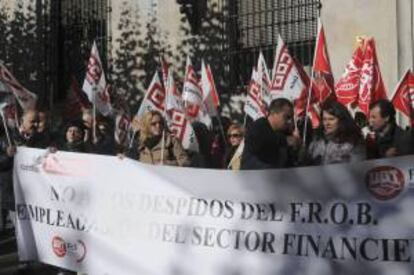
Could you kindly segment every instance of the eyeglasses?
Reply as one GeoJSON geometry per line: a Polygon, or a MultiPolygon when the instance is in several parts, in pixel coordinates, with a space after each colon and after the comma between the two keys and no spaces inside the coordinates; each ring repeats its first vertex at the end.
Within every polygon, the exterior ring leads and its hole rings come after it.
{"type": "Polygon", "coordinates": [[[239,134],[230,134],[229,133],[228,138],[239,138],[243,135],[239,134]]]}

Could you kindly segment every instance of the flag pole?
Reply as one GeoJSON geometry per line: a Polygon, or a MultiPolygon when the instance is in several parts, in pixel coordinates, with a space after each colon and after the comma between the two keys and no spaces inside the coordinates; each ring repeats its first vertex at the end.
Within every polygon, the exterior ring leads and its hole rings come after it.
{"type": "Polygon", "coordinates": [[[224,131],[223,125],[222,124],[221,117],[219,113],[217,113],[218,121],[220,129],[224,142],[225,146],[227,146],[227,142],[226,137],[224,131]]]}
{"type": "Polygon", "coordinates": [[[306,142],[306,135],[308,127],[308,110],[310,106],[310,102],[312,90],[312,87],[313,81],[312,81],[314,70],[312,65],[311,74],[310,83],[309,87],[307,100],[305,110],[305,117],[303,133],[302,132],[303,138],[303,143],[305,146],[306,142]]]}
{"type": "Polygon", "coordinates": [[[132,134],[133,135],[129,135],[130,140],[129,142],[128,149],[131,149],[133,144],[134,138],[135,140],[135,136],[137,132],[137,131],[134,130],[132,134]]]}
{"type": "Polygon", "coordinates": [[[164,163],[164,155],[165,139],[165,126],[164,124],[162,134],[161,149],[161,165],[165,164],[164,163]]]}
{"type": "Polygon", "coordinates": [[[3,125],[5,130],[6,135],[9,146],[12,146],[11,140],[8,129],[6,122],[6,120],[4,115],[4,111],[2,108],[1,112],[1,116],[3,121],[3,125]]]}
{"type": "Polygon", "coordinates": [[[318,49],[318,46],[320,35],[322,24],[320,20],[320,18],[318,18],[318,30],[317,37],[313,59],[313,63],[312,65],[310,79],[310,83],[309,87],[307,100],[305,110],[305,117],[303,135],[303,144],[306,145],[306,135],[308,127],[308,110],[310,106],[311,94],[312,93],[313,79],[316,53],[318,49]]]}
{"type": "Polygon", "coordinates": [[[94,143],[95,142],[97,138],[96,133],[96,85],[94,85],[93,98],[93,129],[92,128],[93,133],[93,137],[92,143],[94,143]]]}
{"type": "Polygon", "coordinates": [[[16,125],[16,129],[19,129],[20,127],[20,123],[18,115],[18,110],[17,101],[15,97],[13,97],[14,99],[14,104],[15,112],[14,116],[16,117],[14,117],[16,125]]]}
{"type": "Polygon", "coordinates": [[[245,113],[243,121],[243,128],[245,129],[246,128],[247,120],[247,113],[245,113]]]}
{"type": "MultiPolygon", "coordinates": [[[[167,88],[168,84],[166,83],[165,82],[164,76],[162,74],[163,79],[163,83],[165,95],[164,107],[163,114],[164,123],[162,132],[161,149],[161,165],[165,164],[164,163],[165,139],[165,129],[167,122],[167,113],[166,111],[169,93],[168,94],[167,88]]],[[[163,70],[163,68],[161,73],[164,74],[163,70]]]]}

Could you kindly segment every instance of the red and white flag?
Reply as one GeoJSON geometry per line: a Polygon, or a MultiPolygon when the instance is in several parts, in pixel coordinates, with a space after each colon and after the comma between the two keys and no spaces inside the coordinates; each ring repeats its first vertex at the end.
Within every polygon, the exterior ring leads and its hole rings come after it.
{"type": "Polygon", "coordinates": [[[187,57],[187,60],[185,76],[183,87],[183,90],[182,97],[185,102],[187,102],[195,104],[199,106],[201,105],[203,97],[201,88],[199,84],[200,83],[199,78],[196,73],[194,68],[189,57],[187,57]]]}
{"type": "Polygon", "coordinates": [[[344,72],[337,83],[335,87],[335,91],[338,102],[342,103],[344,105],[355,104],[358,100],[358,94],[360,83],[360,78],[361,70],[363,62],[365,49],[365,43],[363,38],[358,38],[357,46],[353,54],[351,59],[346,66],[344,72]]]}
{"type": "Polygon", "coordinates": [[[361,70],[360,83],[358,94],[358,106],[361,111],[366,115],[368,115],[369,109],[369,105],[374,102],[380,99],[386,99],[387,95],[385,87],[382,78],[377,57],[375,43],[374,39],[371,38],[366,41],[366,48],[363,61],[361,70]]]}
{"type": "Polygon", "coordinates": [[[205,108],[203,100],[203,92],[201,86],[201,82],[195,71],[195,70],[188,56],[187,61],[186,72],[184,81],[182,97],[184,102],[186,117],[191,121],[199,121],[203,123],[208,127],[212,125],[211,119],[205,108]]]}
{"type": "Polygon", "coordinates": [[[162,76],[163,84],[164,88],[166,88],[168,80],[169,70],[169,65],[167,61],[166,61],[164,57],[161,57],[161,64],[162,76]]]}
{"type": "Polygon", "coordinates": [[[299,97],[294,100],[294,113],[297,118],[303,118],[306,116],[311,120],[312,126],[315,129],[319,127],[320,123],[320,118],[319,113],[315,104],[317,100],[311,90],[309,91],[310,80],[309,76],[308,76],[303,67],[296,59],[293,59],[296,68],[299,74],[301,81],[304,85],[304,87],[299,97]],[[308,104],[309,99],[309,105],[307,111],[305,111],[308,104]],[[309,96],[309,92],[311,93],[309,96]]]}
{"type": "Polygon", "coordinates": [[[90,102],[95,105],[97,109],[102,115],[107,116],[112,113],[112,107],[111,105],[109,91],[107,86],[102,64],[99,54],[97,46],[94,40],[87,66],[86,76],[83,85],[82,89],[87,95],[90,102]]]}
{"type": "Polygon", "coordinates": [[[165,87],[166,98],[165,101],[165,107],[167,112],[173,109],[184,111],[184,104],[182,100],[181,95],[178,90],[176,86],[175,81],[173,76],[173,72],[171,68],[169,68],[167,72],[167,79],[165,87]]]}
{"type": "Polygon", "coordinates": [[[271,91],[271,95],[272,99],[281,97],[286,98],[292,101],[292,102],[300,97],[303,92],[306,92],[307,86],[304,82],[296,65],[294,60],[290,54],[287,47],[282,39],[279,34],[272,74],[271,91]]]}
{"type": "Polygon", "coordinates": [[[85,93],[82,92],[75,77],[73,75],[71,78],[71,83],[69,92],[67,96],[64,113],[64,117],[67,119],[73,119],[81,114],[83,109],[87,109],[91,108],[91,105],[85,93]]]}
{"type": "Polygon", "coordinates": [[[170,116],[169,121],[169,128],[172,133],[176,138],[180,140],[184,149],[195,152],[199,152],[199,145],[193,128],[190,122],[186,117],[185,113],[180,110],[173,109],[169,113],[170,116]]]}
{"type": "Polygon", "coordinates": [[[252,120],[256,120],[262,117],[265,117],[267,113],[265,103],[263,102],[262,95],[260,91],[259,80],[259,76],[257,70],[253,67],[251,79],[248,89],[244,106],[244,111],[248,116],[252,118],[252,120]]]}
{"type": "Polygon", "coordinates": [[[1,92],[8,92],[12,93],[23,110],[34,109],[36,106],[37,99],[37,95],[29,91],[19,83],[16,79],[6,67],[0,62],[0,81],[1,85],[0,86],[1,92]]]}
{"type": "Polygon", "coordinates": [[[258,60],[257,69],[258,79],[258,83],[261,95],[263,101],[268,105],[270,104],[272,99],[270,91],[271,85],[271,81],[269,72],[264,56],[262,52],[260,52],[258,60]]]}
{"type": "MultiPolygon", "coordinates": [[[[10,95],[3,96],[1,97],[0,108],[1,111],[3,116],[6,121],[6,125],[11,128],[16,128],[17,126],[16,119],[17,115],[16,100],[12,94],[8,94],[10,95]]],[[[1,94],[2,90],[0,90],[1,94]]]]}
{"type": "Polygon", "coordinates": [[[327,49],[327,45],[323,25],[319,19],[319,27],[315,50],[313,65],[312,85],[313,95],[318,103],[322,103],[330,97],[335,97],[334,88],[334,81],[327,49]]]}
{"type": "Polygon", "coordinates": [[[166,90],[166,101],[165,105],[167,116],[167,120],[170,130],[175,137],[180,140],[182,144],[184,149],[193,151],[198,153],[198,143],[193,129],[190,122],[187,118],[185,112],[184,104],[180,95],[176,87],[172,69],[170,67],[168,71],[166,90]]]}
{"type": "Polygon", "coordinates": [[[206,111],[210,116],[218,116],[218,108],[220,104],[219,99],[219,98],[213,76],[210,66],[205,64],[203,59],[202,63],[201,74],[201,85],[203,97],[203,100],[206,111]]]}
{"type": "Polygon", "coordinates": [[[403,114],[410,120],[412,126],[414,126],[414,74],[408,69],[402,78],[397,86],[392,99],[392,102],[396,110],[400,111],[403,114]]]}
{"type": "Polygon", "coordinates": [[[155,72],[151,83],[146,92],[136,116],[140,118],[147,112],[152,110],[157,111],[163,114],[165,106],[165,96],[166,98],[165,90],[162,85],[157,72],[155,72]]]}

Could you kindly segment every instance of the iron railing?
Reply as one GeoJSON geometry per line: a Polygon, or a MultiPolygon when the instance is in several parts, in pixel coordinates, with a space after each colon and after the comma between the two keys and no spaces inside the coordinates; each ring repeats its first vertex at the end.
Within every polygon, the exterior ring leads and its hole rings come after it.
{"type": "Polygon", "coordinates": [[[250,79],[252,67],[256,64],[259,53],[262,51],[269,66],[272,66],[278,35],[280,34],[287,45],[292,55],[306,66],[311,65],[317,31],[317,23],[320,12],[321,6],[320,0],[222,0],[224,9],[224,21],[227,40],[226,42],[227,58],[229,65],[229,75],[230,89],[237,89],[248,83],[250,79]]]}
{"type": "Polygon", "coordinates": [[[109,23],[108,18],[111,11],[111,3],[107,0],[61,0],[59,5],[60,13],[59,32],[59,36],[58,40],[60,52],[60,71],[59,75],[66,80],[60,83],[67,87],[68,80],[71,75],[75,76],[80,83],[85,76],[86,63],[88,59],[93,41],[96,41],[105,72],[107,72],[107,78],[110,74],[108,71],[108,44],[110,37],[108,30],[109,23]]]}

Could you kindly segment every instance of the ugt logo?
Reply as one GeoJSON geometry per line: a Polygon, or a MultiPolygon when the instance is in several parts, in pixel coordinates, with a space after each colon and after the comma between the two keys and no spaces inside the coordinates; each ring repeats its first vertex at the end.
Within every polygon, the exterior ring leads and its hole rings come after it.
{"type": "Polygon", "coordinates": [[[405,184],[404,176],[400,169],[390,166],[379,166],[367,172],[366,178],[366,184],[367,188],[372,195],[379,200],[385,201],[392,199],[396,197],[403,191],[405,184]]]}
{"type": "Polygon", "coordinates": [[[81,262],[85,259],[87,252],[86,246],[84,242],[80,240],[78,240],[74,242],[65,241],[64,239],[59,236],[54,236],[52,240],[52,249],[56,256],[60,258],[64,258],[64,257],[68,256],[75,259],[77,263],[81,262]]]}

